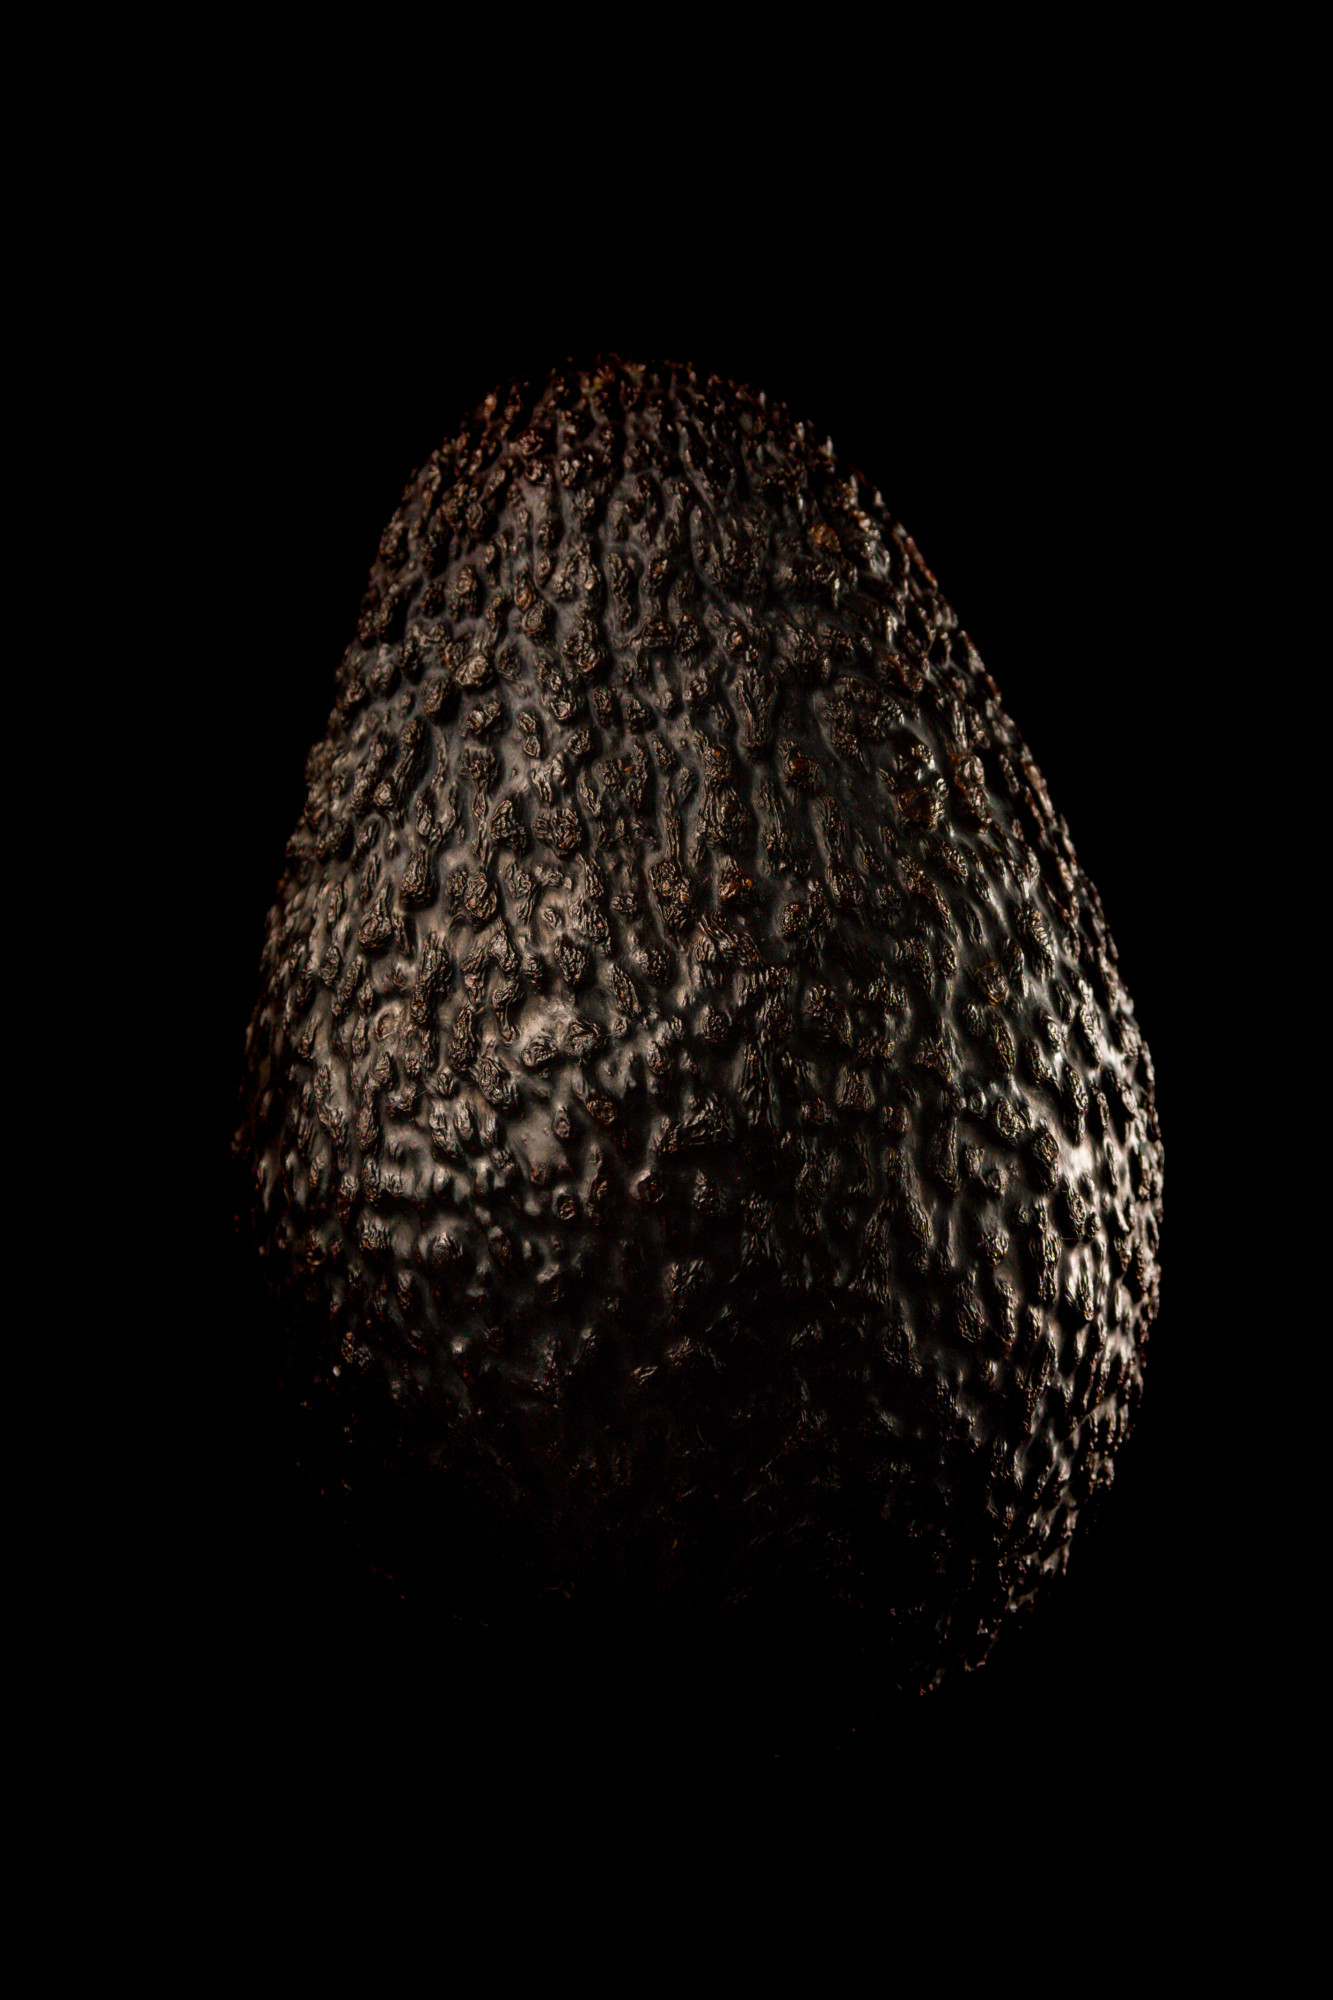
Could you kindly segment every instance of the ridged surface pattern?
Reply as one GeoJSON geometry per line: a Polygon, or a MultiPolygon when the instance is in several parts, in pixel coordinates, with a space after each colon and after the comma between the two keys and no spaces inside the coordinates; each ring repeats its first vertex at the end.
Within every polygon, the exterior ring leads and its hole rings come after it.
{"type": "Polygon", "coordinates": [[[904,1686],[983,1658],[1005,1612],[1063,1566],[1074,1524],[1105,1485],[1136,1405],[1156,1295],[1161,1166],[1152,1073],[1096,896],[996,689],[908,538],[825,444],[760,395],[674,368],[608,362],[494,396],[414,477],[382,540],[267,932],[239,1137],[265,1266],[285,1304],[287,1377],[314,1456],[382,1563],[420,1588],[482,1613],[542,1594],[695,1612],[726,1603],[864,1611],[904,1686]]]}

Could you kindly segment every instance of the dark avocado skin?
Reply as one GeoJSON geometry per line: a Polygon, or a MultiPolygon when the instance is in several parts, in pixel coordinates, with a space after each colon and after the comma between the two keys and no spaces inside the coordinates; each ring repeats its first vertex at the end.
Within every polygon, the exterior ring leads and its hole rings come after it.
{"type": "Polygon", "coordinates": [[[909,539],[831,449],[759,394],[678,368],[605,361],[494,395],[416,474],[384,534],[268,927],[237,1141],[257,1244],[280,1309],[295,1445],[374,1564],[406,1592],[468,1619],[502,1620],[544,1603],[676,1621],[729,1611],[857,1623],[902,1689],[983,1660],[1006,1616],[1064,1567],[1072,1536],[1107,1486],[1138,1402],[1157,1295],[1162,1162],[1152,1073],[1095,891],[994,686],[909,539]]]}

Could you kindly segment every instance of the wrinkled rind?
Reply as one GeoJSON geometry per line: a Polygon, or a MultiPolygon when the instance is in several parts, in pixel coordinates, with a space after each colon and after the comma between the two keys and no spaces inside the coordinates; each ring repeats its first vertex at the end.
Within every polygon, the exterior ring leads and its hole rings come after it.
{"type": "Polygon", "coordinates": [[[239,1139],[265,1265],[286,1303],[289,1383],[329,1443],[326,1470],[391,1568],[482,1612],[539,1594],[695,1610],[726,1602],[854,1607],[875,1624],[904,1686],[983,1658],[1004,1615],[1059,1569],[1130,1428],[1155,1304],[1162,1162],[1151,1069],[1096,895],[996,689],[907,536],[831,450],[759,395],[677,369],[606,362],[495,396],[416,474],[383,537],[267,931],[239,1139]]]}

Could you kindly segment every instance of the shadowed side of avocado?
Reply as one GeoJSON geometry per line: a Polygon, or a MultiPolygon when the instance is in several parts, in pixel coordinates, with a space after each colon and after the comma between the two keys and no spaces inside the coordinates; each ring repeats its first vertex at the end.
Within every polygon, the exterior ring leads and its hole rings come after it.
{"type": "Polygon", "coordinates": [[[468,1618],[500,1620],[543,1606],[666,1619],[780,1615],[863,1627],[905,1689],[984,1658],[1005,1616],[1060,1570],[1134,1416],[1156,1298],[1161,1159],[1151,1072],[1096,895],[994,686],[913,547],[872,490],[779,406],[687,368],[605,361],[494,395],[417,473],[383,538],[268,927],[238,1141],[262,1263],[280,1301],[298,1448],[374,1563],[410,1592],[468,1618]]]}

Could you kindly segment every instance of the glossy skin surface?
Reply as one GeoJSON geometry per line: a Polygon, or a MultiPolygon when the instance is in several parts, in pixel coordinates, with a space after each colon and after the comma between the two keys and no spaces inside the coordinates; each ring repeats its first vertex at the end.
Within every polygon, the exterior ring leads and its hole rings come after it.
{"type": "Polygon", "coordinates": [[[1074,1525],[1106,1484],[1141,1390],[1144,1343],[1156,1306],[1161,1164],[1151,1073],[1094,891],[993,686],[908,539],[825,446],[757,395],[678,370],[608,363],[494,397],[416,475],[384,536],[268,930],[240,1138],[265,1265],[287,1304],[290,1383],[327,1486],[343,1494],[372,1554],[415,1588],[481,1614],[554,1594],[675,1613],[733,1602],[854,1610],[873,1624],[904,1687],[983,1658],[1005,1614],[1063,1566],[1074,1525]]]}

